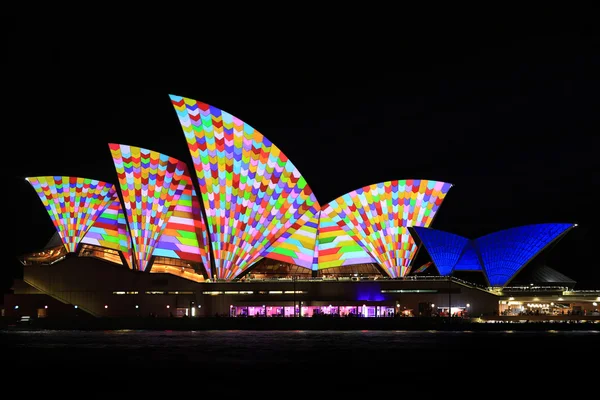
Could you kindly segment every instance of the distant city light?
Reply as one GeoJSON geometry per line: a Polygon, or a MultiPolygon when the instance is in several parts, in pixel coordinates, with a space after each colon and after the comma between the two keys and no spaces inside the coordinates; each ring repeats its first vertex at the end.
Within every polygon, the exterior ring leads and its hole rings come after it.
{"type": "Polygon", "coordinates": [[[16,304],[14,308],[16,309],[19,309],[19,306],[17,305],[16,304]]]}
{"type": "Polygon", "coordinates": [[[435,305],[433,302],[431,305],[432,308],[436,306],[435,305]]]}
{"type": "Polygon", "coordinates": [[[104,308],[107,309],[108,307],[108,305],[105,305],[104,308]]]}
{"type": "Polygon", "coordinates": [[[466,307],[469,308],[470,306],[469,302],[468,304],[467,302],[466,307]]]}
{"type": "Polygon", "coordinates": [[[48,309],[48,306],[46,305],[43,307],[46,309],[48,309]]]}
{"type": "Polygon", "coordinates": [[[138,309],[139,307],[139,305],[135,305],[135,308],[138,309]]]}
{"type": "Polygon", "coordinates": [[[597,302],[593,302],[593,306],[597,306],[599,304],[597,302]]]}
{"type": "Polygon", "coordinates": [[[78,307],[78,305],[74,305],[74,308],[77,309],[78,307]]]}
{"type": "Polygon", "coordinates": [[[166,308],[170,308],[170,305],[167,305],[166,308]]]}

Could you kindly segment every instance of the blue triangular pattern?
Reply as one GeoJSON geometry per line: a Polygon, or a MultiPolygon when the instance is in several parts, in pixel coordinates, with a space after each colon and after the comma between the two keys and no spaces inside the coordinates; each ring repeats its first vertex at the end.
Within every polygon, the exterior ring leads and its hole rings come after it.
{"type": "Polygon", "coordinates": [[[418,227],[413,227],[432,259],[440,274],[445,276],[449,275],[458,261],[465,247],[469,241],[468,239],[452,233],[428,228],[418,227]]]}
{"type": "Polygon", "coordinates": [[[465,245],[464,251],[454,268],[455,271],[483,271],[483,268],[479,260],[479,257],[476,250],[474,241],[470,240],[466,246],[465,245]]]}
{"type": "Polygon", "coordinates": [[[556,239],[568,229],[574,226],[573,224],[557,223],[548,223],[522,226],[495,232],[479,238],[475,242],[480,254],[490,286],[503,286],[524,266],[543,249],[556,239]]]}

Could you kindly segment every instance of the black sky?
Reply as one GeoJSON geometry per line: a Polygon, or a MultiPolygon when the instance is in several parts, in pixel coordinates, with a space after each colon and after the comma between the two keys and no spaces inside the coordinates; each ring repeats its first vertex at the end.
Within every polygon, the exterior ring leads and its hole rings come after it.
{"type": "Polygon", "coordinates": [[[554,248],[547,263],[579,282],[578,288],[600,287],[600,273],[594,246],[598,243],[596,194],[599,184],[600,38],[592,25],[578,19],[558,20],[480,20],[476,23],[450,23],[390,28],[370,34],[349,24],[341,30],[312,38],[307,31],[289,38],[276,29],[259,38],[238,36],[232,38],[172,40],[166,32],[160,44],[139,38],[113,39],[101,34],[75,40],[72,32],[47,30],[32,43],[16,28],[8,38],[9,104],[4,106],[3,133],[15,139],[7,149],[13,160],[8,167],[9,218],[13,218],[15,246],[9,250],[17,255],[43,246],[54,230],[36,194],[22,178],[39,175],[76,175],[118,183],[107,143],[115,142],[147,147],[191,163],[186,142],[167,94],[172,93],[204,101],[243,119],[275,143],[298,167],[322,204],[361,186],[392,179],[417,178],[443,180],[454,184],[432,226],[473,238],[497,230],[525,224],[548,222],[572,222],[580,224],[554,248]]]}

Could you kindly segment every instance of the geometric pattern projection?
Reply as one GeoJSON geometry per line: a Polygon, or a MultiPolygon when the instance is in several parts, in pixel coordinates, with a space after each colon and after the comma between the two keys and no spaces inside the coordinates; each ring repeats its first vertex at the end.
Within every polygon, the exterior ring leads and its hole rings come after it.
{"type": "Polygon", "coordinates": [[[490,286],[504,286],[524,266],[543,249],[559,237],[567,230],[572,228],[575,224],[555,223],[522,226],[495,232],[474,240],[480,253],[490,286]]]}
{"type": "Polygon", "coordinates": [[[99,216],[89,230],[81,242],[84,243],[116,250],[123,253],[129,264],[129,268],[132,268],[131,257],[131,238],[127,230],[127,223],[117,194],[115,191],[112,201],[99,216]]]}
{"type": "Polygon", "coordinates": [[[182,127],[194,165],[207,217],[207,222],[215,260],[216,278],[230,280],[234,278],[255,262],[283,233],[287,231],[306,213],[317,214],[319,206],[310,188],[297,169],[280,150],[254,128],[228,113],[207,104],[190,99],[171,95],[170,97],[182,127]]]}
{"type": "Polygon", "coordinates": [[[469,241],[466,245],[460,258],[454,267],[453,271],[484,271],[484,270],[479,259],[479,256],[476,249],[474,241],[469,241]]]}
{"type": "Polygon", "coordinates": [[[411,229],[427,250],[441,275],[448,275],[453,271],[466,271],[483,270],[490,286],[504,286],[543,249],[556,240],[575,224],[554,223],[521,226],[492,233],[473,240],[469,240],[454,234],[437,230],[419,228],[415,227],[411,229]]]}
{"type": "Polygon", "coordinates": [[[101,181],[84,178],[61,176],[46,176],[25,178],[33,187],[44,205],[68,252],[75,252],[78,245],[99,216],[112,201],[116,193],[114,185],[101,181]]]}
{"type": "Polygon", "coordinates": [[[430,225],[440,205],[451,187],[450,183],[426,180],[410,180],[384,182],[363,187],[338,198],[323,207],[323,211],[370,255],[392,277],[403,277],[408,274],[410,264],[416,252],[417,247],[406,227],[419,226],[426,227],[430,225]]]}
{"type": "Polygon", "coordinates": [[[319,220],[319,211],[316,215],[309,212],[305,214],[287,231],[282,234],[268,249],[264,251],[262,256],[268,258],[300,266],[309,269],[313,269],[317,262],[315,258],[315,250],[319,220]]]}
{"type": "Polygon", "coordinates": [[[188,171],[186,166],[184,177],[190,183],[186,186],[178,200],[168,221],[166,226],[161,235],[154,250],[153,255],[196,262],[201,262],[210,277],[210,267],[208,239],[205,222],[202,216],[199,202],[188,171]]]}
{"type": "Polygon", "coordinates": [[[412,229],[417,233],[418,237],[423,244],[441,275],[446,276],[450,274],[455,267],[461,256],[465,247],[469,241],[468,239],[455,234],[434,229],[430,229],[422,227],[413,227],[412,229]]]}
{"type": "Polygon", "coordinates": [[[321,213],[319,224],[318,237],[317,256],[318,260],[313,269],[325,269],[360,264],[378,263],[378,261],[368,254],[365,250],[357,241],[347,234],[345,230],[336,224],[325,209],[321,213]]]}
{"type": "Polygon", "coordinates": [[[125,145],[110,143],[109,146],[118,177],[127,219],[132,237],[134,259],[139,270],[145,271],[153,254],[154,249],[174,210],[181,195],[191,181],[184,176],[186,169],[184,163],[176,159],[160,153],[146,149],[125,145]]]}

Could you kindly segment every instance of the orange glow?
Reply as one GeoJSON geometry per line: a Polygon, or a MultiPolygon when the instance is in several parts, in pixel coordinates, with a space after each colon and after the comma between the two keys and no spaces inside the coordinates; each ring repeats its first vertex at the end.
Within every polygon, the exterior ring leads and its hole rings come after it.
{"type": "Polygon", "coordinates": [[[56,261],[60,258],[65,256],[67,252],[65,246],[60,246],[51,249],[47,249],[26,255],[21,258],[21,262],[25,265],[40,264],[50,264],[56,261]]]}
{"type": "Polygon", "coordinates": [[[167,273],[181,277],[190,280],[197,282],[205,282],[203,275],[199,274],[192,268],[186,267],[165,265],[165,264],[154,263],[151,268],[151,273],[167,273]]]}

